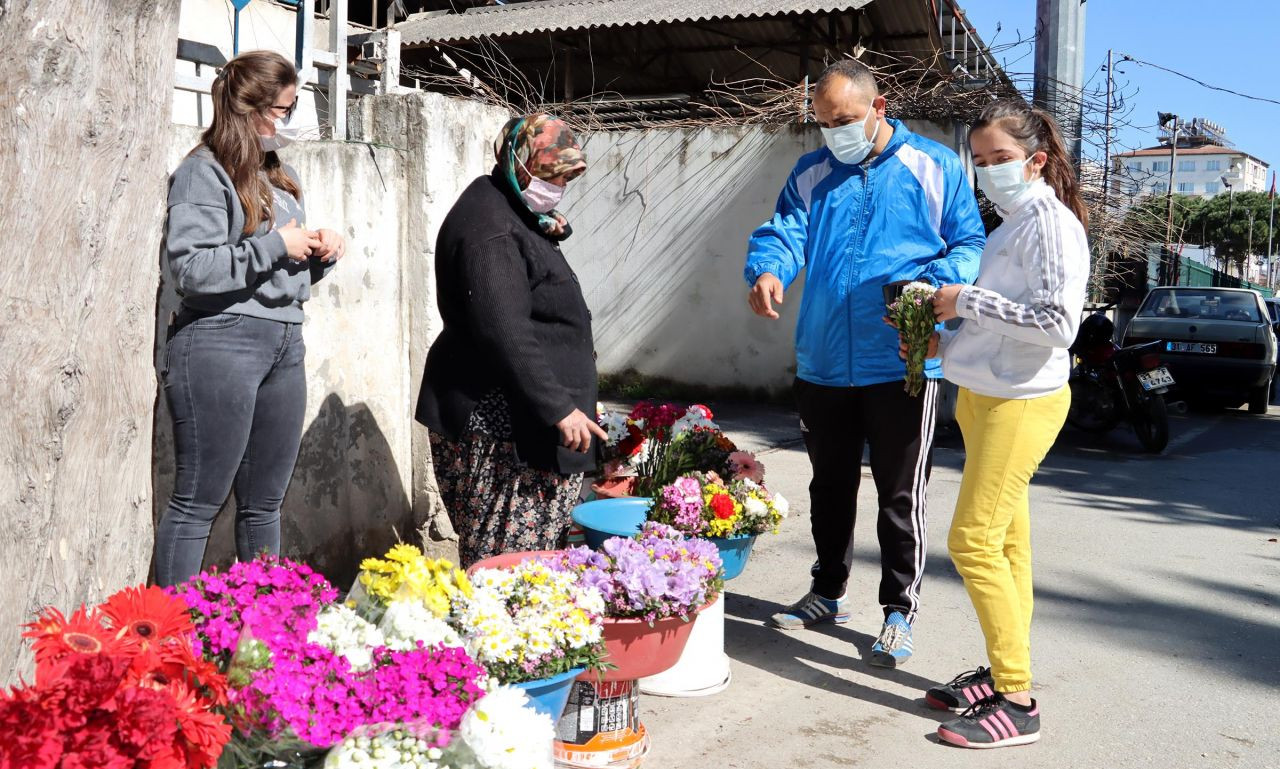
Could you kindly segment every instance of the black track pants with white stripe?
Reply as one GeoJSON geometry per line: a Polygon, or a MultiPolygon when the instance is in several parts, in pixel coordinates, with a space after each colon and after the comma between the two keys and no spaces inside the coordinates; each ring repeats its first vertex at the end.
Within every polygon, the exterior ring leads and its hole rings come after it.
{"type": "Polygon", "coordinates": [[[925,493],[932,462],[932,450],[938,383],[930,379],[919,397],[908,396],[901,381],[862,387],[827,387],[796,379],[795,393],[813,474],[810,490],[811,527],[818,558],[812,570],[814,592],[828,598],[838,598],[845,590],[852,558],[854,524],[864,445],[870,448],[870,464],[878,495],[878,531],[882,571],[878,598],[886,613],[902,611],[912,623],[919,606],[919,593],[926,555],[925,493]]]}

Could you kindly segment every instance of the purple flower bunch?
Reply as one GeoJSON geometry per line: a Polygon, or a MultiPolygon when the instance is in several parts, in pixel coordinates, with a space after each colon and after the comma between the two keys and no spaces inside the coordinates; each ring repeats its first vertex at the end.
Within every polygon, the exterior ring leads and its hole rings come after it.
{"type": "Polygon", "coordinates": [[[662,488],[656,503],[662,518],[671,521],[672,526],[681,531],[694,535],[702,534],[708,526],[703,518],[704,506],[702,483],[697,476],[687,475],[679,478],[669,485],[662,488]]]}
{"type": "Polygon", "coordinates": [[[308,640],[308,634],[317,627],[317,614],[338,595],[327,581],[304,565],[275,557],[236,564],[224,574],[210,570],[173,591],[188,601],[205,656],[232,666],[233,687],[227,696],[232,707],[244,714],[233,740],[252,737],[249,742],[292,737],[319,748],[331,747],[362,726],[416,722],[454,730],[470,706],[484,694],[478,683],[488,675],[461,647],[434,647],[395,651],[380,646],[372,652],[372,664],[365,670],[353,670],[347,658],[308,640]]]}
{"type": "Polygon", "coordinates": [[[687,538],[675,529],[660,523],[648,522],[635,538],[615,537],[605,541],[601,553],[582,547],[571,548],[550,562],[553,567],[579,572],[582,584],[598,588],[605,599],[607,617],[612,618],[639,618],[651,623],[661,619],[677,616],[686,620],[714,598],[724,586],[721,557],[715,545],[703,539],[687,538]]]}
{"type": "Polygon", "coordinates": [[[471,704],[484,694],[477,683],[486,673],[462,648],[444,647],[398,652],[382,648],[375,651],[372,668],[354,673],[343,657],[315,644],[300,643],[289,649],[272,649],[273,665],[253,673],[249,685],[231,693],[231,702],[243,707],[252,728],[272,737],[290,734],[313,746],[328,748],[342,741],[347,735],[363,727],[389,723],[420,723],[451,730],[457,727],[471,704]]]}
{"type": "Polygon", "coordinates": [[[315,618],[321,607],[336,600],[338,593],[323,576],[316,573],[308,566],[277,556],[263,556],[252,561],[235,563],[223,573],[213,567],[168,591],[184,600],[190,608],[197,633],[193,641],[194,651],[212,660],[226,660],[235,649],[246,625],[257,638],[265,642],[277,637],[305,636],[315,625],[315,618]]]}

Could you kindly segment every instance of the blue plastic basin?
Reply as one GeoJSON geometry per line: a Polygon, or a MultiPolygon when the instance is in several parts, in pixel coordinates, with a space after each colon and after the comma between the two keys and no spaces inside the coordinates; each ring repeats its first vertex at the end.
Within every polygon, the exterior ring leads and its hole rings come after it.
{"type": "Polygon", "coordinates": [[[572,520],[583,529],[587,545],[591,548],[599,550],[605,540],[616,536],[631,537],[638,533],[645,521],[652,502],[650,498],[627,497],[612,499],[602,499],[581,503],[572,511],[572,520]]]}
{"type": "Polygon", "coordinates": [[[522,689],[531,700],[531,705],[536,711],[549,715],[553,723],[557,723],[562,715],[575,680],[585,669],[577,668],[547,679],[514,684],[516,688],[522,689]]]}
{"type": "Polygon", "coordinates": [[[723,564],[725,580],[734,579],[742,574],[758,535],[739,535],[734,537],[724,538],[707,538],[719,548],[723,564]]]}

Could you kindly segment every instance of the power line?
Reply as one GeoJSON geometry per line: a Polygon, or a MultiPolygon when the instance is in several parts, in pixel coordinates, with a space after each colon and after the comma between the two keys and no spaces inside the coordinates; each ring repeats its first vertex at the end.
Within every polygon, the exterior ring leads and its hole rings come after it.
{"type": "Polygon", "coordinates": [[[1195,83],[1208,89],[1226,93],[1250,100],[1280,105],[1280,100],[1246,94],[1227,88],[1212,85],[1190,75],[1159,65],[1132,57],[1122,53],[1120,62],[1132,62],[1166,72],[1195,83]]]}

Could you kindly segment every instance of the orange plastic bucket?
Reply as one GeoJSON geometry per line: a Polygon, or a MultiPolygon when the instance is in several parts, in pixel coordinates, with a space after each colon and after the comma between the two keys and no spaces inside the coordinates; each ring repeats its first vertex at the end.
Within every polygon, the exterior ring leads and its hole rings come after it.
{"type": "Polygon", "coordinates": [[[580,681],[575,684],[564,713],[557,725],[557,738],[554,744],[554,755],[557,766],[563,769],[638,769],[649,750],[649,737],[638,716],[639,689],[634,681],[591,682],[580,681]]]}

